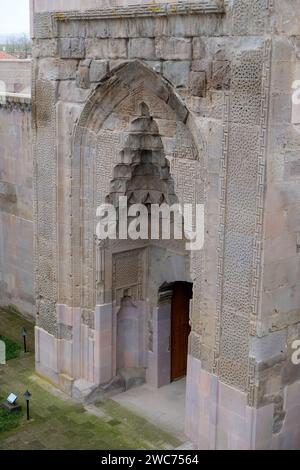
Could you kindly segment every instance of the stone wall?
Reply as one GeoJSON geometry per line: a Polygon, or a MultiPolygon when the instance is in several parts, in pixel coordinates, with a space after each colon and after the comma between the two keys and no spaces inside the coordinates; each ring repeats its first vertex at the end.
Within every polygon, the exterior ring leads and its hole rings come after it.
{"type": "Polygon", "coordinates": [[[0,304],[6,306],[11,304],[16,306],[24,313],[34,315],[33,259],[33,213],[32,209],[33,173],[31,132],[31,97],[20,97],[16,95],[0,96],[0,304]]]}
{"type": "Polygon", "coordinates": [[[273,445],[283,448],[290,446],[296,448],[296,442],[299,436],[296,425],[299,415],[291,397],[295,398],[295,390],[299,389],[300,366],[292,363],[293,342],[300,338],[300,167],[300,153],[299,105],[293,103],[292,96],[295,90],[295,82],[300,79],[299,41],[300,35],[299,23],[300,17],[298,10],[293,13],[295,1],[274,2],[274,32],[272,44],[271,86],[266,179],[266,190],[263,247],[263,265],[261,309],[257,326],[258,337],[252,340],[251,353],[256,360],[255,381],[257,385],[255,392],[255,402],[268,414],[273,416],[272,428],[274,433],[273,445]]]}
{"type": "Polygon", "coordinates": [[[15,93],[30,94],[31,90],[31,60],[0,60],[0,92],[15,93]]]}

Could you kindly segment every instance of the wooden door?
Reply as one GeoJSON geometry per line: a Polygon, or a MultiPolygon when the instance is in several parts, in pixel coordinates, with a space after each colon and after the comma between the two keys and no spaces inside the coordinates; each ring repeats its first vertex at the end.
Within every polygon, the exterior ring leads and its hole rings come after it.
{"type": "Polygon", "coordinates": [[[188,340],[189,335],[191,330],[189,322],[189,310],[190,300],[192,297],[192,284],[186,283],[176,283],[174,287],[172,302],[171,340],[171,380],[174,381],[183,377],[186,376],[187,370],[188,340]]]}

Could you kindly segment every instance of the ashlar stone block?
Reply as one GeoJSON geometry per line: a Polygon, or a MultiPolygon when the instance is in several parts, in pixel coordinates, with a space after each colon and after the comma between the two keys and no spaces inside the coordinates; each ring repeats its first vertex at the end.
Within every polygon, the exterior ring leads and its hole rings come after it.
{"type": "Polygon", "coordinates": [[[76,82],[78,87],[83,88],[89,88],[90,84],[90,71],[91,61],[92,60],[88,59],[87,60],[81,61],[76,75],[76,82]]]}
{"type": "Polygon", "coordinates": [[[155,46],[154,39],[150,38],[134,38],[129,40],[128,51],[128,55],[130,59],[132,59],[136,58],[141,59],[152,60],[156,58],[155,50],[155,46]]]}
{"type": "Polygon", "coordinates": [[[179,62],[175,61],[166,61],[163,65],[163,75],[176,87],[185,87],[188,85],[190,68],[190,61],[183,61],[179,62]]]}
{"type": "Polygon", "coordinates": [[[160,73],[161,73],[162,67],[162,63],[159,61],[148,61],[146,62],[148,66],[152,68],[155,72],[160,73]]]}
{"type": "Polygon", "coordinates": [[[84,89],[78,88],[75,81],[73,80],[68,80],[64,81],[61,81],[58,88],[58,96],[59,100],[70,102],[80,103],[84,103],[86,100],[88,96],[89,91],[88,89],[84,89]]]}
{"type": "Polygon", "coordinates": [[[125,39],[86,39],[86,55],[88,58],[101,59],[127,59],[127,43],[125,39]]]}
{"type": "Polygon", "coordinates": [[[212,74],[210,82],[210,86],[215,89],[229,89],[230,85],[230,65],[229,61],[214,61],[212,64],[212,74]]]}
{"type": "Polygon", "coordinates": [[[59,43],[59,47],[60,57],[64,59],[72,58],[75,59],[81,59],[85,57],[85,42],[84,38],[62,38],[59,43]]]}
{"type": "Polygon", "coordinates": [[[206,93],[206,73],[204,72],[191,72],[190,74],[189,85],[190,91],[193,96],[204,97],[205,97],[206,93]]]}
{"type": "Polygon", "coordinates": [[[51,57],[55,57],[57,54],[58,47],[58,43],[56,39],[39,39],[41,40],[36,40],[33,46],[32,53],[33,57],[36,58],[51,57]]]}
{"type": "Polygon", "coordinates": [[[39,63],[39,74],[38,78],[44,80],[63,80],[74,79],[76,75],[77,68],[78,62],[77,60],[63,60],[55,58],[48,59],[41,59],[39,63]]]}
{"type": "Polygon", "coordinates": [[[97,82],[99,81],[107,74],[108,70],[108,62],[104,60],[93,60],[90,66],[90,77],[89,75],[90,82],[97,82]]]}
{"type": "Polygon", "coordinates": [[[193,44],[192,42],[193,52],[193,59],[196,60],[204,59],[206,52],[206,48],[204,40],[201,38],[193,38],[193,44]]]}
{"type": "Polygon", "coordinates": [[[158,58],[166,60],[190,60],[192,55],[192,44],[190,39],[182,38],[171,38],[161,37],[156,40],[156,54],[158,58]]]}

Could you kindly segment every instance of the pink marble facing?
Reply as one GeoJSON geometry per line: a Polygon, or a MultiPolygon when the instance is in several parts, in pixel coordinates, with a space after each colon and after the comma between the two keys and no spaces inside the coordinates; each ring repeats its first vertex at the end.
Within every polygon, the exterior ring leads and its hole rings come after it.
{"type": "Polygon", "coordinates": [[[117,370],[129,368],[141,368],[146,367],[146,355],[147,351],[145,342],[147,323],[147,308],[145,308],[145,302],[134,302],[130,299],[125,299],[123,302],[121,307],[117,314],[117,370]]]}
{"type": "Polygon", "coordinates": [[[253,450],[276,449],[298,449],[300,445],[300,381],[285,388],[285,406],[286,416],[280,434],[273,434],[274,404],[268,405],[258,409],[248,407],[246,394],[239,391],[219,381],[217,377],[203,370],[199,360],[189,356],[186,401],[186,433],[197,449],[214,450],[253,450]]]}
{"type": "Polygon", "coordinates": [[[171,297],[170,302],[159,305],[159,307],[154,309],[153,314],[153,340],[152,351],[148,352],[147,383],[157,388],[170,384],[171,378],[171,355],[170,346],[171,324],[171,297]]]}

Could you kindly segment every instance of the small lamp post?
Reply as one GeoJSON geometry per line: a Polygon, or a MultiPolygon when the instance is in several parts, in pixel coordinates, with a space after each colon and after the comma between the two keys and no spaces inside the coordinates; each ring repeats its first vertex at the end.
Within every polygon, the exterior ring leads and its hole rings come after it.
{"type": "Polygon", "coordinates": [[[26,402],[27,410],[27,421],[31,420],[30,419],[30,414],[29,405],[30,399],[32,395],[28,390],[23,394],[25,395],[23,395],[26,402]]]}
{"type": "Polygon", "coordinates": [[[21,333],[23,338],[24,346],[24,353],[27,353],[27,349],[26,340],[28,333],[26,329],[24,328],[22,328],[22,332],[21,333]]]}

